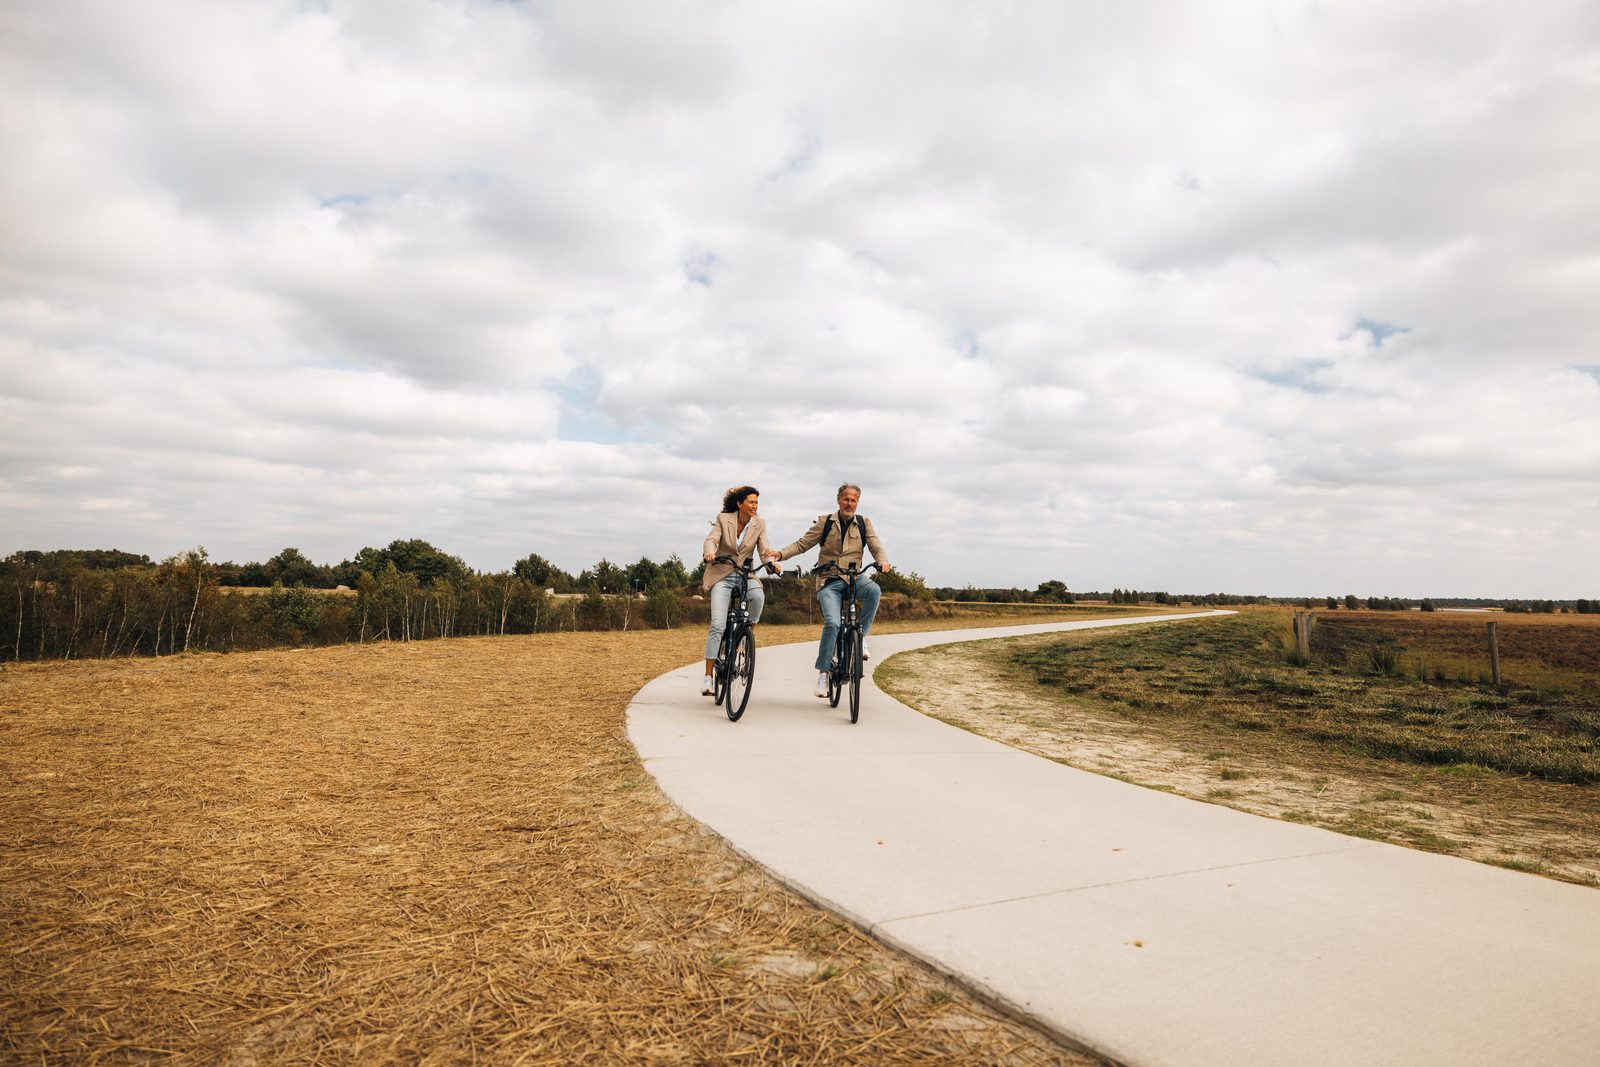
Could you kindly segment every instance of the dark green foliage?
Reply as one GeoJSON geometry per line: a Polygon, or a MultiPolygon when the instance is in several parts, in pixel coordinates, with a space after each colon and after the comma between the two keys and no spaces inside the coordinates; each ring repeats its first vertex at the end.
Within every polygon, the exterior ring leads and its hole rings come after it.
{"type": "Polygon", "coordinates": [[[46,579],[53,579],[65,574],[85,570],[116,570],[128,567],[153,567],[150,556],[106,549],[48,550],[24,550],[15,552],[0,565],[0,570],[10,567],[27,569],[46,579]]]}
{"type": "Polygon", "coordinates": [[[661,566],[647,558],[641,558],[639,561],[624,568],[623,580],[627,589],[635,593],[643,593],[649,589],[661,574],[661,566]]]}
{"type": "Polygon", "coordinates": [[[576,585],[575,580],[572,575],[535,553],[518,560],[513,566],[512,573],[542,589],[547,589],[556,593],[572,592],[576,585]]]}
{"type": "Polygon", "coordinates": [[[576,587],[584,592],[605,593],[618,593],[629,591],[626,574],[623,570],[602,557],[592,568],[582,571],[575,580],[576,587]]]}
{"type": "Polygon", "coordinates": [[[463,561],[436,548],[428,542],[418,539],[396,540],[382,551],[383,558],[401,572],[416,575],[420,582],[426,585],[441,581],[460,579],[469,572],[463,561]]]}
{"type": "Polygon", "coordinates": [[[330,588],[334,585],[332,568],[315,564],[296,548],[286,547],[265,564],[269,579],[274,583],[280,583],[285,586],[301,586],[319,588],[330,588]]]}
{"type": "Polygon", "coordinates": [[[1054,579],[1040,583],[1036,591],[1036,597],[1043,601],[1061,603],[1072,603],[1073,599],[1065,582],[1054,579]]]}
{"type": "Polygon", "coordinates": [[[684,621],[687,612],[681,585],[673,584],[668,575],[662,574],[657,576],[647,595],[644,607],[645,620],[652,627],[664,629],[674,628],[684,621]]]}
{"type": "Polygon", "coordinates": [[[271,593],[262,598],[270,619],[279,632],[291,635],[291,640],[296,642],[306,634],[316,630],[322,619],[321,600],[302,586],[286,588],[280,583],[273,586],[271,593]]]}
{"type": "Polygon", "coordinates": [[[927,588],[922,577],[915,572],[903,571],[874,572],[873,579],[884,592],[895,592],[902,593],[915,600],[931,601],[935,598],[933,592],[927,588]]]}

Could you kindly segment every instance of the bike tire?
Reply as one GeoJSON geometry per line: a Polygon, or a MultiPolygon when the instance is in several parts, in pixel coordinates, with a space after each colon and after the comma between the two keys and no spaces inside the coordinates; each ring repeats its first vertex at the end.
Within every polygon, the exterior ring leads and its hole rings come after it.
{"type": "Polygon", "coordinates": [[[863,661],[862,657],[863,643],[859,637],[853,640],[849,662],[849,706],[850,720],[852,724],[858,722],[860,705],[860,693],[863,674],[863,661]]]}
{"type": "Polygon", "coordinates": [[[830,707],[837,708],[843,694],[848,673],[848,664],[850,660],[851,636],[850,631],[843,631],[836,646],[837,658],[830,673],[829,688],[828,694],[830,707]]]}
{"type": "Polygon", "coordinates": [[[729,665],[726,709],[729,720],[737,722],[744,712],[749,699],[755,671],[755,643],[753,633],[745,628],[735,639],[729,665]]]}

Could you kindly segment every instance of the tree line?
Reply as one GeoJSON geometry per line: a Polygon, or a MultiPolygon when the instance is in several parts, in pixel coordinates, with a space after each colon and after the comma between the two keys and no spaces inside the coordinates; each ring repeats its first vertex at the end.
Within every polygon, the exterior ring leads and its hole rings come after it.
{"type": "MultiPolygon", "coordinates": [[[[425,541],[412,539],[364,549],[336,566],[317,565],[297,549],[287,548],[263,563],[213,562],[201,547],[155,562],[146,556],[111,550],[21,551],[0,561],[0,661],[164,655],[187,651],[229,651],[370,641],[408,641],[441,637],[673,627],[706,620],[706,606],[699,594],[704,563],[689,570],[678,556],[619,565],[603,559],[573,575],[534,552],[502,572],[479,572],[425,541]]],[[[768,622],[817,621],[810,583],[768,582],[768,622]]],[[[882,575],[886,616],[927,611],[932,597],[917,575],[882,575]]]]}
{"type": "MultiPolygon", "coordinates": [[[[363,549],[337,565],[319,565],[291,547],[260,563],[213,562],[201,547],[161,560],[116,550],[20,551],[0,560],[0,661],[163,655],[186,651],[227,651],[379,640],[405,641],[454,636],[673,627],[706,621],[706,607],[699,595],[704,563],[688,568],[678,556],[617,565],[604,558],[574,575],[533,552],[503,572],[479,572],[424,540],[411,539],[363,549]]],[[[950,613],[936,601],[1069,604],[1084,599],[1123,604],[1224,605],[1290,603],[1312,608],[1316,600],[1213,593],[1184,595],[1127,589],[1075,594],[1061,580],[1051,579],[1034,588],[928,588],[919,574],[898,571],[875,578],[884,590],[883,617],[950,613]]],[[[1600,601],[1432,600],[1348,596],[1324,600],[1327,609],[1434,610],[1440,605],[1493,606],[1507,611],[1600,613],[1600,601]]],[[[766,622],[818,622],[811,583],[767,582],[766,622]]]]}

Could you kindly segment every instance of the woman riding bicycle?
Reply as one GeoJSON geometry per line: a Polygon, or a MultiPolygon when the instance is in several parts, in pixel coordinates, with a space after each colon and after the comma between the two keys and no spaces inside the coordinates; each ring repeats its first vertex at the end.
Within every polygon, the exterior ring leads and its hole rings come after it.
{"type": "MultiPolygon", "coordinates": [[[[713,562],[717,556],[731,557],[743,565],[753,557],[759,562],[766,560],[771,551],[767,538],[765,521],[757,515],[759,491],[750,485],[728,489],[723,499],[722,511],[712,522],[712,527],[703,544],[703,555],[706,565],[702,586],[710,592],[710,624],[705,653],[705,674],[702,695],[712,695],[714,691],[713,666],[722,637],[729,604],[739,580],[730,564],[713,562]]],[[[759,580],[751,577],[746,592],[751,624],[759,620],[764,603],[764,592],[759,580]]]]}

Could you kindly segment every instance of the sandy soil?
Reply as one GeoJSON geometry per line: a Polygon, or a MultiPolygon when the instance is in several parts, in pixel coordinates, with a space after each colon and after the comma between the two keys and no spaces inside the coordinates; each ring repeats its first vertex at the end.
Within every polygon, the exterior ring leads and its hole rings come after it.
{"type": "Polygon", "coordinates": [[[1600,884],[1600,789],[1488,773],[1468,779],[1444,770],[1344,756],[1325,749],[1232,731],[1222,735],[1182,721],[1138,722],[1034,687],[1005,661],[1005,648],[1047,639],[1019,638],[925,649],[896,656],[878,669],[877,683],[912,707],[952,724],[1075,767],[1258,814],[1312,824],[1355,835],[1432,850],[1590,884],[1600,884]]]}

